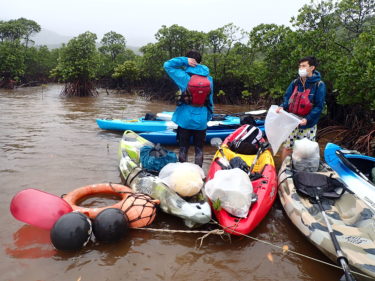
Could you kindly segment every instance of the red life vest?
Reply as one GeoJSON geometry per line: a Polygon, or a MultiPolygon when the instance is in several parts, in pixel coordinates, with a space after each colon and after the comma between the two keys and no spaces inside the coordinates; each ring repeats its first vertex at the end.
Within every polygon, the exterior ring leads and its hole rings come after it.
{"type": "Polygon", "coordinates": [[[288,108],[288,112],[296,114],[300,116],[305,116],[309,114],[312,109],[313,105],[309,98],[310,93],[312,89],[306,89],[302,92],[298,92],[298,85],[296,85],[292,94],[290,98],[289,97],[288,108]]]}
{"type": "Polygon", "coordinates": [[[211,87],[210,86],[211,84],[208,78],[204,76],[196,75],[192,75],[187,87],[188,101],[189,104],[196,106],[204,106],[207,99],[211,91],[211,87]]]}

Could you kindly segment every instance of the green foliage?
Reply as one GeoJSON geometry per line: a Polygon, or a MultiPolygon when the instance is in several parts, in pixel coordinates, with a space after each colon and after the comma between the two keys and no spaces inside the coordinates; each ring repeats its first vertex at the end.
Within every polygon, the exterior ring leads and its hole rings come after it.
{"type": "Polygon", "coordinates": [[[139,72],[140,72],[135,61],[126,61],[122,64],[118,65],[115,69],[113,76],[113,78],[120,78],[129,83],[133,83],[137,80],[139,80],[139,72]]]}
{"type": "Polygon", "coordinates": [[[16,20],[0,21],[0,41],[12,41],[10,42],[20,41],[24,42],[27,48],[30,41],[30,37],[33,33],[37,33],[41,31],[40,25],[34,21],[23,18],[20,18],[16,20]]]}
{"type": "Polygon", "coordinates": [[[57,63],[58,54],[58,50],[50,51],[46,46],[42,46],[37,48],[35,47],[30,47],[25,50],[25,73],[24,77],[25,77],[27,81],[39,81],[47,79],[49,74],[52,69],[56,67],[57,63]]]}
{"type": "Polygon", "coordinates": [[[221,201],[219,198],[217,199],[213,201],[212,200],[212,204],[213,208],[217,211],[220,211],[222,207],[221,206],[221,201]]]}
{"type": "Polygon", "coordinates": [[[100,49],[99,50],[102,54],[110,56],[111,60],[115,61],[118,56],[122,53],[125,52],[126,45],[126,41],[124,36],[113,31],[112,31],[105,34],[104,35],[101,41],[102,46],[98,48],[100,49]]]}
{"type": "Polygon", "coordinates": [[[92,33],[88,31],[70,40],[66,46],[62,47],[59,59],[58,60],[58,65],[51,72],[52,76],[56,77],[65,82],[84,81],[88,81],[96,78],[96,76],[98,65],[98,53],[96,49],[95,41],[97,37],[92,33]]]}
{"type": "Polygon", "coordinates": [[[252,58],[253,62],[251,66],[247,70],[248,79],[246,81],[249,86],[261,85],[262,88],[267,89],[272,96],[277,97],[282,95],[292,79],[296,76],[295,74],[297,70],[297,61],[300,56],[295,52],[298,51],[298,47],[295,33],[289,28],[284,26],[278,26],[274,24],[262,24],[255,27],[249,34],[249,41],[247,45],[252,51],[254,54],[252,58]]]}
{"type": "Polygon", "coordinates": [[[28,64],[28,52],[27,48],[30,41],[30,37],[32,34],[40,31],[41,27],[34,21],[23,18],[20,18],[16,20],[0,21],[0,80],[4,77],[11,79],[19,80],[24,73],[29,71],[28,64]]]}
{"type": "Polygon", "coordinates": [[[374,77],[375,69],[375,26],[368,32],[362,33],[356,41],[353,47],[353,56],[344,56],[337,62],[337,77],[335,81],[335,88],[338,89],[339,94],[337,98],[339,103],[344,104],[360,104],[371,110],[375,110],[375,81],[374,77]]]}
{"type": "Polygon", "coordinates": [[[242,98],[246,99],[247,98],[251,97],[252,95],[252,93],[247,90],[245,90],[241,92],[242,98]]]}
{"type": "Polygon", "coordinates": [[[159,43],[149,43],[141,48],[140,50],[143,54],[139,60],[139,64],[140,74],[141,77],[147,79],[152,79],[157,80],[163,77],[164,73],[163,67],[163,63],[170,58],[167,52],[161,47],[159,43]]]}
{"type": "Polygon", "coordinates": [[[189,50],[189,44],[191,44],[189,36],[190,33],[189,30],[184,27],[175,24],[170,27],[162,26],[155,35],[155,39],[158,41],[158,45],[162,50],[167,52],[169,58],[175,57],[184,56],[187,50],[189,50]]]}
{"type": "Polygon", "coordinates": [[[18,80],[19,77],[24,74],[25,68],[25,57],[24,48],[19,41],[6,41],[0,43],[0,81],[4,77],[18,80]]]}
{"type": "Polygon", "coordinates": [[[220,96],[224,96],[227,94],[222,90],[220,89],[218,93],[217,94],[218,98],[220,96]]]}

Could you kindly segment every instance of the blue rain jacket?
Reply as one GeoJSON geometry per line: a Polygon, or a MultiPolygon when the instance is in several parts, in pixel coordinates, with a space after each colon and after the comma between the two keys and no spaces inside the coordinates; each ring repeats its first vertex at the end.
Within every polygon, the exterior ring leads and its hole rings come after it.
{"type": "MultiPolygon", "coordinates": [[[[320,116],[325,104],[326,91],[326,87],[323,81],[321,81],[321,76],[318,71],[314,70],[313,75],[307,78],[305,85],[306,89],[311,89],[311,93],[309,96],[310,101],[313,103],[313,107],[310,113],[303,117],[307,120],[307,124],[304,126],[300,126],[301,129],[311,128],[318,123],[320,116]],[[320,81],[319,85],[316,83],[320,81]]],[[[283,102],[280,106],[285,110],[288,111],[288,103],[296,85],[298,85],[298,91],[303,92],[304,90],[302,83],[298,77],[290,83],[283,98],[283,102]]]]}
{"type": "Polygon", "coordinates": [[[190,77],[189,73],[208,77],[211,84],[211,93],[210,93],[207,106],[197,107],[186,104],[182,104],[177,107],[172,117],[172,121],[176,123],[179,126],[185,129],[198,130],[203,130],[207,129],[207,122],[211,119],[213,111],[213,79],[209,74],[209,70],[207,66],[199,64],[195,67],[188,66],[188,57],[176,57],[164,63],[164,69],[170,77],[176,84],[182,92],[186,91],[190,77]]]}

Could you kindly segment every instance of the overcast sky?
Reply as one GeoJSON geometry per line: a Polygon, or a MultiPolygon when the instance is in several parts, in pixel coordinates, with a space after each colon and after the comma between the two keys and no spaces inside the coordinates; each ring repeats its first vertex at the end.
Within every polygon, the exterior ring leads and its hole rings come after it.
{"type": "Polygon", "coordinates": [[[162,25],[170,26],[176,23],[189,29],[207,32],[220,27],[231,22],[249,32],[255,26],[262,23],[272,23],[288,25],[291,17],[297,15],[300,8],[311,0],[131,0],[35,0],[0,0],[0,20],[8,20],[23,17],[33,20],[40,24],[42,28],[54,31],[62,35],[75,36],[88,30],[97,34],[99,41],[106,32],[113,31],[124,35],[129,45],[142,46],[149,42],[154,42],[154,35],[162,25]]]}

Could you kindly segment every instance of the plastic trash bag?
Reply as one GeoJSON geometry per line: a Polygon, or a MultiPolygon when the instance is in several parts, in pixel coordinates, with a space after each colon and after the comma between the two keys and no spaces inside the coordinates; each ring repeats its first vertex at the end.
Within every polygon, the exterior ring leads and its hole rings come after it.
{"type": "Polygon", "coordinates": [[[203,180],[205,177],[203,169],[199,166],[195,164],[186,162],[182,163],[178,162],[168,164],[160,170],[159,176],[163,181],[166,184],[173,190],[183,197],[189,197],[199,193],[202,188],[204,183],[203,180]]]}
{"type": "Polygon", "coordinates": [[[310,140],[306,138],[301,139],[303,140],[296,140],[293,147],[292,160],[294,169],[298,171],[314,172],[318,171],[320,159],[320,152],[318,143],[310,140]]]}
{"type": "Polygon", "coordinates": [[[277,105],[271,105],[268,111],[265,121],[265,130],[268,141],[271,146],[273,151],[273,155],[277,155],[276,154],[280,146],[287,138],[290,134],[299,124],[301,119],[295,115],[287,112],[283,110],[276,114],[277,105]]]}
{"type": "Polygon", "coordinates": [[[143,146],[140,151],[140,160],[142,168],[146,169],[150,171],[159,171],[165,166],[169,163],[173,163],[177,162],[177,156],[175,152],[169,151],[157,144],[156,146],[143,146]]]}
{"type": "Polygon", "coordinates": [[[205,186],[205,194],[209,197],[211,201],[216,201],[219,199],[221,203],[220,206],[224,209],[229,213],[235,216],[243,218],[247,217],[251,204],[253,189],[252,184],[248,176],[245,172],[238,168],[227,170],[220,170],[215,173],[214,178],[207,182],[205,186]]]}

